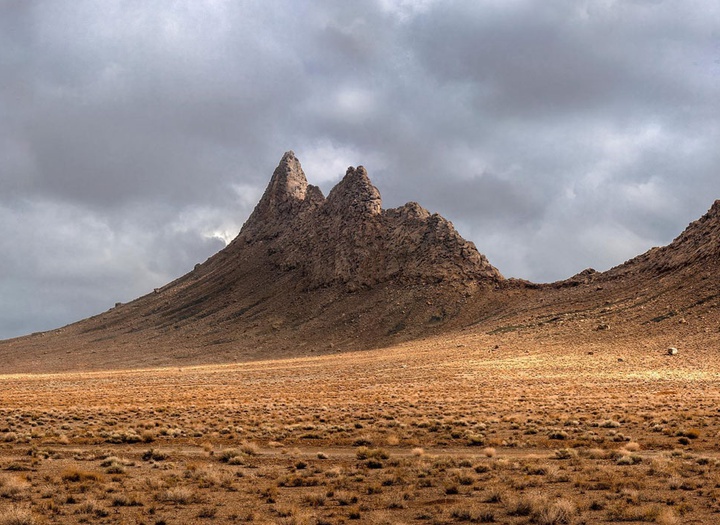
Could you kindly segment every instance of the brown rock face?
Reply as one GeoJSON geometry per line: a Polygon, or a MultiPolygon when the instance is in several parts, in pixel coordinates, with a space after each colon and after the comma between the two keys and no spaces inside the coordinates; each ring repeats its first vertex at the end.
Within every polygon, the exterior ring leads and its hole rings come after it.
{"type": "Polygon", "coordinates": [[[391,280],[403,283],[426,283],[475,281],[494,283],[503,280],[502,276],[472,244],[461,237],[450,222],[436,214],[431,214],[416,203],[410,203],[396,209],[383,210],[379,191],[372,184],[364,167],[349,168],[341,182],[324,198],[320,190],[308,184],[299,162],[291,151],[284,155],[259,203],[233,244],[238,247],[264,243],[270,260],[276,267],[286,270],[298,270],[304,287],[311,289],[343,284],[350,291],[369,287],[391,280]]]}

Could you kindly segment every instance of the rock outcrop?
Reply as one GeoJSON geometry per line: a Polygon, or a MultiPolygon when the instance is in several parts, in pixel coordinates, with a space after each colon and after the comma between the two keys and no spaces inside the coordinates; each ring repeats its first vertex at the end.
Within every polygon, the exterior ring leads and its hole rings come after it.
{"type": "Polygon", "coordinates": [[[380,193],[370,180],[364,166],[349,167],[344,177],[325,198],[319,188],[308,184],[299,162],[292,152],[286,152],[260,201],[233,244],[237,248],[262,243],[272,264],[283,270],[297,270],[305,288],[310,289],[339,285],[351,292],[389,281],[401,283],[477,282],[494,284],[503,280],[502,276],[472,244],[460,236],[449,221],[436,214],[431,214],[417,203],[409,203],[399,208],[383,210],[380,193]]]}

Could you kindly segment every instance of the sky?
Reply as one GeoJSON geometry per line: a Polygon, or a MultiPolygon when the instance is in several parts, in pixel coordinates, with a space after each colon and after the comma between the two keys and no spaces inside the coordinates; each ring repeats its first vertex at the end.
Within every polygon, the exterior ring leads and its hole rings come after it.
{"type": "Polygon", "coordinates": [[[294,150],[309,180],[327,193],[349,166],[365,165],[387,208],[414,201],[450,220],[506,276],[545,282],[564,279],[588,267],[603,271],[653,247],[667,244],[720,197],[720,3],[714,0],[355,0],[231,0],[0,0],[0,339],[55,328],[131,300],[182,275],[220,249],[236,235],[256,204],[285,150],[294,150]]]}

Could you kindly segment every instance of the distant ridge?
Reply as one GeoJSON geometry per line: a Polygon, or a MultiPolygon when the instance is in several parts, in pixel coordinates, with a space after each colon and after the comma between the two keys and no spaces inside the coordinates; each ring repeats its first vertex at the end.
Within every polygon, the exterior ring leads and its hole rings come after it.
{"type": "Polygon", "coordinates": [[[655,248],[627,262],[610,273],[618,273],[631,269],[661,274],[689,267],[715,265],[720,261],[720,200],[716,200],[707,213],[697,220],[693,222],[668,246],[655,248]]]}

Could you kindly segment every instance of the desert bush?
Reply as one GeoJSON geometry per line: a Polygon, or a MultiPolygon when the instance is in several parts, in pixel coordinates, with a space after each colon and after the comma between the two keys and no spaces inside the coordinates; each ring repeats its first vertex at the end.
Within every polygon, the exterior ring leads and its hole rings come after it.
{"type": "Polygon", "coordinates": [[[192,488],[183,486],[178,486],[165,490],[160,496],[160,501],[170,502],[183,505],[195,502],[198,500],[198,496],[192,488]]]}
{"type": "Polygon", "coordinates": [[[540,525],[566,525],[572,523],[577,513],[577,509],[574,503],[567,499],[560,499],[551,502],[545,501],[536,501],[531,516],[531,522],[540,525]]]}
{"type": "Polygon", "coordinates": [[[219,462],[228,463],[234,458],[241,456],[241,452],[236,449],[226,449],[222,451],[217,455],[219,462]]]}
{"type": "Polygon", "coordinates": [[[15,500],[23,499],[31,485],[22,479],[13,477],[3,479],[0,485],[0,497],[15,500]]]}
{"type": "Polygon", "coordinates": [[[111,505],[115,507],[143,506],[143,502],[136,497],[138,496],[132,495],[130,496],[123,493],[113,495],[111,502],[111,505]]]}
{"type": "Polygon", "coordinates": [[[151,449],[147,451],[141,456],[144,461],[161,461],[166,460],[169,456],[168,454],[151,448],[151,449]]]}
{"type": "Polygon", "coordinates": [[[200,518],[207,519],[211,519],[215,518],[217,513],[217,509],[213,507],[206,506],[201,508],[198,512],[197,517],[200,518]]]}
{"type": "Polygon", "coordinates": [[[572,449],[564,448],[562,449],[555,450],[554,454],[554,458],[562,460],[571,459],[577,457],[577,452],[572,449]]]}
{"type": "Polygon", "coordinates": [[[520,495],[509,500],[506,506],[506,511],[509,516],[530,516],[536,508],[539,500],[538,495],[520,495]]]}
{"type": "Polygon", "coordinates": [[[36,521],[32,514],[29,510],[23,509],[16,507],[11,507],[3,510],[3,514],[0,518],[0,525],[35,525],[36,521]]]}
{"type": "Polygon", "coordinates": [[[239,448],[241,453],[251,456],[255,456],[260,454],[260,449],[257,444],[248,442],[243,442],[239,448]]]}
{"type": "Polygon", "coordinates": [[[61,473],[61,477],[64,481],[71,482],[99,481],[103,480],[101,474],[93,472],[81,470],[79,469],[71,468],[65,470],[61,473]]]}
{"type": "Polygon", "coordinates": [[[484,446],[485,444],[485,437],[481,434],[469,434],[467,437],[467,442],[468,446],[484,446]]]}
{"type": "Polygon", "coordinates": [[[302,497],[302,502],[306,505],[312,507],[317,507],[324,506],[326,499],[323,494],[307,494],[302,497]]]}
{"type": "Polygon", "coordinates": [[[649,505],[637,507],[624,504],[618,504],[607,511],[607,520],[613,522],[654,522],[661,515],[661,509],[656,505],[649,505]]]}

